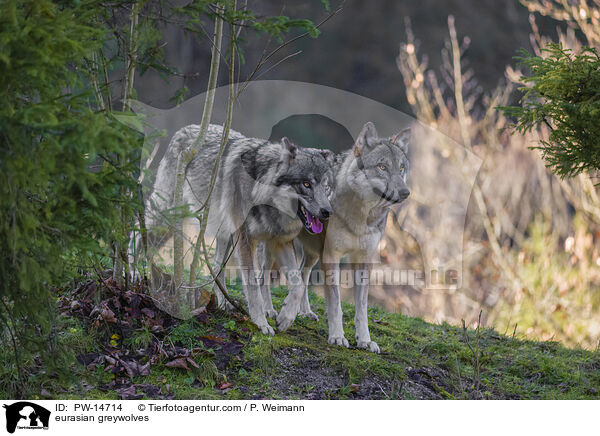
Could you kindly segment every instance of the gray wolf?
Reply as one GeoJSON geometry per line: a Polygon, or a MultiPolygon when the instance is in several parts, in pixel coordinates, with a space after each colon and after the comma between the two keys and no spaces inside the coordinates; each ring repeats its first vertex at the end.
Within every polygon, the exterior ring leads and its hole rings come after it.
{"type": "MultiPolygon", "coordinates": [[[[378,353],[380,348],[370,337],[367,314],[368,280],[373,257],[383,236],[389,211],[392,205],[403,201],[411,194],[405,182],[409,171],[408,148],[410,128],[388,138],[380,138],[373,123],[367,122],[358,136],[351,150],[338,154],[334,168],[336,190],[332,202],[335,214],[326,224],[324,232],[312,237],[302,231],[297,239],[303,253],[303,281],[307,288],[312,268],[320,259],[325,279],[325,295],[329,332],[328,344],[349,346],[343,330],[341,305],[339,292],[340,278],[339,264],[342,257],[348,256],[353,268],[355,280],[354,287],[356,339],[357,346],[378,353]]],[[[306,287],[303,297],[299,314],[318,319],[316,315],[311,311],[306,287]]],[[[265,300],[267,310],[272,309],[270,294],[265,300]]]]}
{"type": "MultiPolygon", "coordinates": [[[[286,138],[278,142],[246,137],[240,133],[232,130],[220,163],[214,189],[211,198],[206,234],[216,239],[215,262],[221,267],[228,246],[235,240],[234,253],[241,269],[249,274],[243,285],[251,319],[264,334],[275,334],[266,320],[261,293],[256,277],[260,272],[257,257],[257,245],[262,242],[277,261],[289,284],[289,293],[277,318],[278,329],[285,330],[292,324],[298,312],[304,288],[293,247],[293,240],[303,228],[308,234],[317,234],[323,231],[323,225],[333,212],[328,196],[335,185],[328,152],[298,148],[286,138]]],[[[172,194],[178,155],[195,141],[199,134],[200,126],[190,125],[179,130],[173,137],[159,166],[153,192],[146,205],[147,228],[164,228],[164,232],[153,232],[151,245],[159,244],[167,232],[164,211],[172,208],[172,194]]],[[[194,212],[201,209],[208,195],[210,176],[218,151],[223,130],[221,126],[210,125],[204,145],[188,166],[183,200],[194,212]]],[[[219,307],[225,307],[226,303],[221,293],[216,291],[219,307]]]]}

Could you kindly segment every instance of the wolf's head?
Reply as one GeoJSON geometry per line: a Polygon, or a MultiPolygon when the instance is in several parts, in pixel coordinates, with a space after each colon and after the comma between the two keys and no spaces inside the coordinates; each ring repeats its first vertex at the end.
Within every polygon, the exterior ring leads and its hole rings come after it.
{"type": "Polygon", "coordinates": [[[349,182],[355,192],[364,200],[378,202],[383,201],[391,204],[403,202],[410,194],[406,181],[409,169],[409,161],[407,156],[410,133],[410,129],[406,129],[389,138],[379,138],[373,123],[367,122],[358,136],[351,152],[355,163],[349,182]]]}
{"type": "Polygon", "coordinates": [[[298,147],[284,137],[281,142],[287,155],[287,164],[284,166],[285,170],[280,173],[276,183],[278,186],[285,185],[296,193],[298,202],[296,214],[308,232],[313,234],[323,232],[323,221],[327,220],[333,212],[331,204],[335,181],[332,168],[334,157],[332,151],[298,147]]]}

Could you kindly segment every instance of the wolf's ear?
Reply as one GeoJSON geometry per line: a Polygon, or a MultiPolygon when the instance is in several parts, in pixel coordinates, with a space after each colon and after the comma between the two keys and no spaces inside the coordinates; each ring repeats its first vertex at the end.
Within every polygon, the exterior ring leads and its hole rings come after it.
{"type": "Polygon", "coordinates": [[[297,150],[298,150],[296,145],[291,142],[286,136],[281,139],[281,143],[283,146],[282,160],[288,163],[292,161],[296,156],[297,150]]]}
{"type": "Polygon", "coordinates": [[[373,123],[369,121],[363,127],[356,140],[353,148],[355,156],[360,156],[364,148],[374,145],[378,137],[377,132],[373,123]]]}
{"type": "Polygon", "coordinates": [[[327,161],[331,163],[334,163],[335,161],[335,155],[331,150],[325,149],[320,149],[320,153],[325,159],[327,161]]]}
{"type": "Polygon", "coordinates": [[[411,134],[411,128],[406,128],[401,131],[395,135],[391,137],[391,142],[395,145],[399,147],[406,154],[408,150],[408,146],[411,134]]]}

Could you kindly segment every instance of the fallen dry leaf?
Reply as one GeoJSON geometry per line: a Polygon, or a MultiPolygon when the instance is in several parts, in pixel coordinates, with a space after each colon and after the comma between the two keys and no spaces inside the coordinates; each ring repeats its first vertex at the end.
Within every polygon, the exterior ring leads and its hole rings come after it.
{"type": "Polygon", "coordinates": [[[140,363],[138,363],[138,369],[139,375],[144,376],[149,375],[150,373],[150,366],[151,362],[149,361],[144,365],[140,365],[140,363]]]}
{"type": "Polygon", "coordinates": [[[224,340],[222,337],[217,337],[213,335],[204,335],[206,336],[201,336],[200,339],[206,339],[210,341],[213,341],[221,343],[225,341],[224,340]]]}
{"type": "Polygon", "coordinates": [[[118,389],[116,390],[119,394],[120,398],[125,400],[130,399],[139,399],[143,398],[143,394],[139,394],[135,393],[137,392],[135,385],[131,385],[131,386],[122,389],[118,389]]]}
{"type": "Polygon", "coordinates": [[[105,308],[101,310],[100,315],[103,320],[109,323],[116,323],[117,321],[115,317],[115,315],[113,311],[107,307],[105,307],[105,308]]]}
{"type": "Polygon", "coordinates": [[[232,387],[233,387],[233,383],[229,382],[223,382],[217,385],[217,389],[222,390],[228,389],[232,387]]]}
{"type": "Polygon", "coordinates": [[[206,289],[202,289],[197,297],[195,302],[198,307],[206,307],[210,302],[213,295],[212,291],[210,291],[206,289]]]}
{"type": "Polygon", "coordinates": [[[192,359],[193,358],[187,357],[186,359],[188,363],[189,363],[194,367],[198,369],[201,367],[192,359]]]}
{"type": "Polygon", "coordinates": [[[166,365],[167,367],[184,369],[189,371],[190,369],[187,364],[186,357],[181,357],[183,358],[178,358],[174,360],[167,363],[166,365]]]}

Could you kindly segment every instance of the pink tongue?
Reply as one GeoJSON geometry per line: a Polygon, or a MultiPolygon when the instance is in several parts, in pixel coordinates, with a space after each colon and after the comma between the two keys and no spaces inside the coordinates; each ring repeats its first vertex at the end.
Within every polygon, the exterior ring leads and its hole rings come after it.
{"type": "Polygon", "coordinates": [[[321,232],[323,229],[323,225],[321,221],[318,218],[314,217],[311,216],[311,230],[315,233],[321,233],[321,232]]]}

